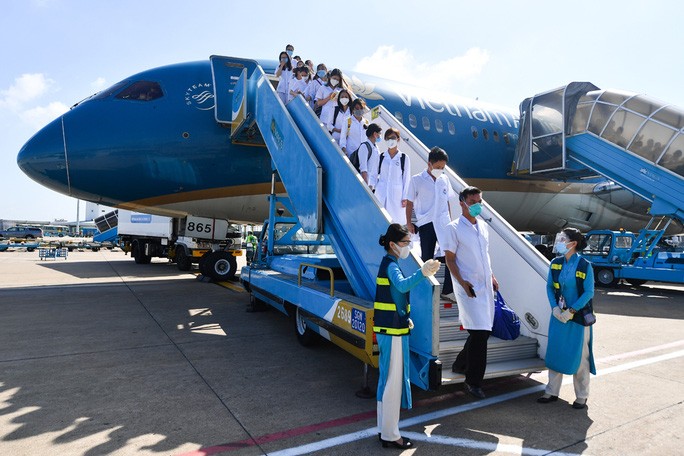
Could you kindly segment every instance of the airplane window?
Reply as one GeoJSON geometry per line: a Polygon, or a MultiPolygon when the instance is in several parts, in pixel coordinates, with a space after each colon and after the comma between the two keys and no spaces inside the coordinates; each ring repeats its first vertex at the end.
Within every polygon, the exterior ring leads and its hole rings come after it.
{"type": "Polygon", "coordinates": [[[401,112],[397,111],[394,115],[396,117],[399,122],[403,123],[403,116],[401,112]]]}
{"type": "Polygon", "coordinates": [[[102,99],[106,98],[110,96],[114,93],[121,89],[121,88],[129,83],[129,81],[121,81],[102,91],[97,94],[92,98],[95,99],[102,99]]]}
{"type": "Polygon", "coordinates": [[[162,97],[163,93],[160,86],[157,82],[147,81],[137,81],[125,89],[116,96],[117,99],[145,101],[150,101],[162,97]]]}
{"type": "Polygon", "coordinates": [[[430,129],[430,122],[427,116],[423,116],[422,119],[422,125],[424,129],[424,130],[429,131],[430,129]]]}
{"type": "Polygon", "coordinates": [[[495,142],[499,142],[499,137],[498,130],[497,132],[496,130],[492,132],[492,135],[495,142]]]}
{"type": "Polygon", "coordinates": [[[484,140],[488,140],[489,138],[489,134],[487,130],[488,129],[482,129],[483,136],[484,140]]]}
{"type": "Polygon", "coordinates": [[[449,121],[448,124],[448,130],[451,135],[455,135],[456,133],[456,131],[455,126],[453,122],[449,121]]]}
{"type": "Polygon", "coordinates": [[[443,131],[443,124],[441,120],[439,119],[435,119],[435,127],[437,131],[437,132],[442,133],[443,131]]]}
{"type": "Polygon", "coordinates": [[[510,144],[510,135],[509,137],[508,133],[504,133],[503,138],[504,138],[504,142],[508,145],[510,144]]]}
{"type": "Polygon", "coordinates": [[[471,127],[471,132],[474,139],[477,139],[478,137],[478,131],[475,127],[471,127]]]}
{"type": "Polygon", "coordinates": [[[412,128],[416,128],[417,126],[417,119],[415,115],[414,114],[410,114],[409,117],[409,121],[410,125],[412,128]]]}

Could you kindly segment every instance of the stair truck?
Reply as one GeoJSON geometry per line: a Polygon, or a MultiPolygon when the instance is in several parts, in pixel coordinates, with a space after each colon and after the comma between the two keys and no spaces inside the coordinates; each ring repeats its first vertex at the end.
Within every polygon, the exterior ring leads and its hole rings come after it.
{"type": "MultiPolygon", "coordinates": [[[[389,217],[302,97],[283,105],[260,66],[255,61],[229,57],[211,56],[216,121],[230,127],[233,142],[249,140],[255,147],[267,147],[272,159],[273,171],[269,217],[262,230],[255,259],[241,270],[240,279],[254,305],[268,305],[291,317],[298,340],[306,346],[321,338],[327,339],[361,360],[365,366],[378,366],[378,351],[372,330],[375,281],[384,250],[377,242],[390,223],[389,217]],[[276,193],[276,179],[282,182],[288,195],[276,193]]],[[[491,227],[490,246],[496,275],[504,296],[521,318],[521,336],[513,342],[490,338],[486,378],[542,370],[548,332],[549,312],[545,289],[548,261],[486,204],[483,217],[491,227]]],[[[453,303],[440,301],[438,280],[431,276],[410,292],[411,316],[415,326],[410,335],[410,380],[421,389],[436,389],[443,383],[464,381],[463,375],[451,373],[450,366],[462,348],[468,333],[460,329],[457,310],[453,303]]],[[[416,165],[410,172],[416,173],[426,166],[428,149],[381,106],[366,115],[384,128],[390,125],[401,129],[404,150],[416,165]]],[[[407,276],[421,267],[420,259],[412,254],[398,264],[407,276]]],[[[447,170],[455,191],[466,185],[453,171],[447,170]]]]}

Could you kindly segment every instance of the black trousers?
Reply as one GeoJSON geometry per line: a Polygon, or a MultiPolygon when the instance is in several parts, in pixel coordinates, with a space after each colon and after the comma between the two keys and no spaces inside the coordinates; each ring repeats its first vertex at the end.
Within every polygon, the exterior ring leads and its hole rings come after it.
{"type": "Polygon", "coordinates": [[[465,382],[474,387],[480,387],[485,373],[487,361],[487,341],[492,331],[480,330],[468,330],[469,336],[462,350],[458,355],[453,365],[453,370],[465,373],[465,382]]]}
{"type": "MultiPolygon", "coordinates": [[[[437,238],[433,223],[431,222],[418,227],[418,232],[420,236],[421,252],[421,258],[423,262],[434,258],[434,253],[437,241],[437,238]]],[[[442,294],[448,294],[453,292],[453,287],[450,273],[447,267],[445,273],[443,289],[442,294]]],[[[442,256],[440,262],[444,263],[442,256]]]]}

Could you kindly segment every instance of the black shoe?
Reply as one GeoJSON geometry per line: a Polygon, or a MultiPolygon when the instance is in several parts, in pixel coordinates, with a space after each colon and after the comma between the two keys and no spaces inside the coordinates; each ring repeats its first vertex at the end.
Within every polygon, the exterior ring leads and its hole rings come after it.
{"type": "Polygon", "coordinates": [[[398,443],[395,441],[386,441],[381,439],[382,447],[385,448],[392,447],[401,449],[405,449],[414,448],[414,444],[413,443],[410,439],[406,437],[402,437],[403,443],[403,444],[398,443]]]}
{"type": "Polygon", "coordinates": [[[540,403],[544,404],[557,401],[558,400],[558,396],[549,396],[547,397],[544,396],[537,398],[537,402],[540,403]]]}
{"type": "Polygon", "coordinates": [[[479,399],[484,399],[486,396],[482,389],[479,387],[475,387],[464,382],[465,387],[468,393],[475,397],[479,399]]]}
{"type": "Polygon", "coordinates": [[[573,402],[572,407],[575,409],[582,409],[586,408],[586,398],[585,401],[583,403],[577,402],[578,401],[573,402]]]}

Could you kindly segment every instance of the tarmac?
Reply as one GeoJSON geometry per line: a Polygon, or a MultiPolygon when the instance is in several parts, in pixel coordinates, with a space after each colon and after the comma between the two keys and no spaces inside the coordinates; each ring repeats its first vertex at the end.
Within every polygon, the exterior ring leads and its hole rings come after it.
{"type": "MultiPolygon", "coordinates": [[[[222,285],[198,281],[195,273],[181,272],[166,260],[154,259],[151,265],[137,265],[120,251],[70,252],[67,259],[39,260],[37,252],[9,251],[0,253],[0,455],[287,455],[304,454],[349,455],[369,454],[450,455],[520,454],[665,455],[682,454],[684,418],[684,286],[651,285],[598,290],[594,301],[597,314],[594,350],[599,375],[592,377],[588,409],[573,410],[574,395],[571,378],[563,387],[559,402],[543,405],[535,403],[546,382],[546,373],[495,379],[484,383],[487,399],[477,400],[465,394],[462,385],[445,386],[432,393],[414,389],[414,409],[402,411],[401,432],[415,440],[415,450],[381,449],[375,426],[376,400],[355,397],[363,382],[362,363],[327,341],[308,349],[297,344],[292,321],[277,311],[245,313],[250,298],[237,283],[222,285]]],[[[370,383],[374,388],[378,373],[371,370],[370,383]]]]}

